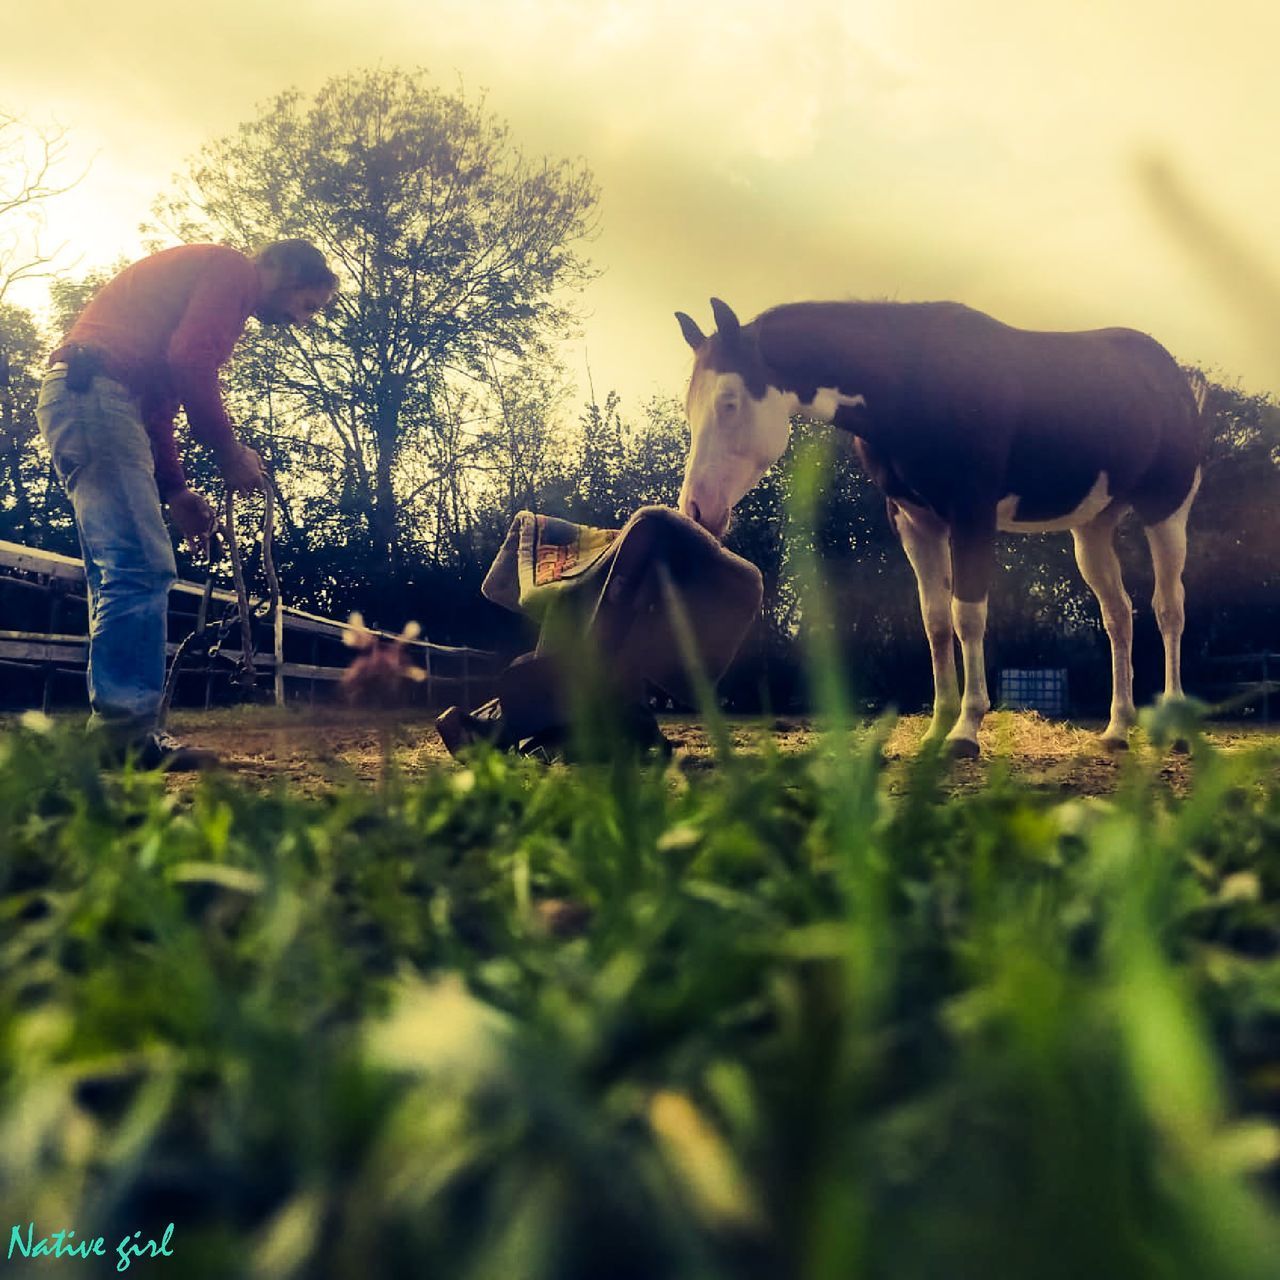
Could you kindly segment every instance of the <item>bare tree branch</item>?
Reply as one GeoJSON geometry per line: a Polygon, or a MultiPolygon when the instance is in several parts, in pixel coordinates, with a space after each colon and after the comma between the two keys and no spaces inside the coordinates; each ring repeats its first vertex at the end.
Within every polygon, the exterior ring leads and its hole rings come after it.
{"type": "Polygon", "coordinates": [[[68,153],[67,131],[59,126],[39,128],[4,110],[0,110],[0,221],[5,225],[5,235],[0,241],[0,303],[13,285],[20,281],[53,276],[52,265],[68,247],[64,244],[47,251],[41,243],[44,207],[47,202],[73,189],[83,179],[88,169],[68,179],[57,176],[66,164],[68,153]],[[26,224],[18,229],[14,223],[26,224]]]}

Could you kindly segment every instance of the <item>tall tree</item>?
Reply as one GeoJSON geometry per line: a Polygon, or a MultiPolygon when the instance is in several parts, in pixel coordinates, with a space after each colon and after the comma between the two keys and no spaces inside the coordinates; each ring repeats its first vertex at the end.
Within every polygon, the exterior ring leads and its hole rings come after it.
{"type": "Polygon", "coordinates": [[[571,294],[593,274],[582,251],[594,228],[596,188],[586,167],[569,161],[528,160],[482,103],[433,88],[423,73],[377,69],[331,79],[311,100],[291,89],[233,135],[206,146],[173,196],[156,207],[157,224],[182,238],[218,238],[248,249],[282,236],[305,236],[324,248],[344,280],[333,311],[308,332],[252,334],[231,376],[244,404],[241,420],[291,449],[324,475],[298,485],[294,516],[299,532],[314,526],[357,544],[388,588],[402,572],[407,549],[416,542],[438,561],[455,554],[471,523],[472,480],[484,472],[505,386],[496,369],[545,359],[545,343],[572,322],[571,294]]]}
{"type": "Polygon", "coordinates": [[[640,506],[651,503],[674,505],[679,491],[688,444],[688,429],[676,400],[656,395],[645,402],[639,421],[624,415],[620,397],[611,389],[602,404],[593,396],[580,413],[575,447],[563,456],[558,467],[550,475],[542,507],[595,526],[618,527],[640,506]]]}
{"type": "Polygon", "coordinates": [[[31,313],[8,304],[0,304],[0,539],[37,544],[51,550],[72,551],[77,546],[69,507],[51,472],[48,455],[40,441],[35,418],[35,406],[48,341],[31,313]]]}

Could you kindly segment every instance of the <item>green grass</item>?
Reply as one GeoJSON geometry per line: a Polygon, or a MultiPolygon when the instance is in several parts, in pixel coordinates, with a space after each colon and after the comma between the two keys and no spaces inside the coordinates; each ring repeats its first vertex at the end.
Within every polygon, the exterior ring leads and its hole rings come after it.
{"type": "MultiPolygon", "coordinates": [[[[482,753],[467,768],[304,800],[212,778],[174,794],[155,775],[99,775],[70,731],[11,731],[0,753],[0,1222],[115,1239],[175,1224],[170,1265],[186,1276],[668,1277],[1261,1277],[1280,1255],[1274,1211],[1280,1180],[1280,774],[1269,752],[1218,753],[1197,738],[1189,794],[1176,799],[1140,759],[1110,801],[1055,800],[998,775],[977,795],[948,797],[943,763],[923,756],[889,794],[875,733],[852,749],[843,735],[805,754],[728,755],[697,777],[628,762],[550,770],[482,753]]],[[[56,1274],[56,1262],[29,1259],[32,1274],[56,1274]]],[[[77,1259],[64,1274],[99,1274],[77,1259]]]]}

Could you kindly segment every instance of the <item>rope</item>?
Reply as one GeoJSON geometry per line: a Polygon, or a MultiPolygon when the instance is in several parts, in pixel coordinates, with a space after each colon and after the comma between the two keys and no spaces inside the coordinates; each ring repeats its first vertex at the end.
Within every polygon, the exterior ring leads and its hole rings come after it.
{"type": "MultiPolygon", "coordinates": [[[[254,611],[251,607],[235,530],[234,494],[228,489],[225,496],[225,520],[217,527],[215,536],[223,537],[229,554],[236,597],[235,615],[228,613],[220,623],[216,640],[206,646],[208,655],[213,657],[221,647],[233,623],[239,621],[241,653],[232,681],[251,691],[256,685],[252,628],[254,611]]],[[[269,482],[264,490],[265,505],[262,532],[263,571],[269,589],[262,616],[273,619],[275,700],[279,705],[283,700],[282,652],[283,624],[279,583],[272,555],[274,527],[274,495],[269,482]]],[[[167,716],[180,667],[189,654],[203,641],[208,630],[208,609],[213,587],[213,557],[211,551],[209,576],[206,580],[195,628],[180,645],[170,666],[156,723],[162,727],[167,716]]]]}
{"type": "Polygon", "coordinates": [[[225,521],[219,531],[226,540],[231,562],[234,586],[237,599],[241,636],[241,658],[235,679],[251,689],[255,681],[253,659],[252,619],[240,556],[235,532],[233,491],[228,487],[225,497],[225,521]]]}
{"type": "Polygon", "coordinates": [[[274,698],[276,705],[282,705],[284,700],[282,664],[283,656],[283,619],[279,583],[272,556],[272,544],[274,529],[274,495],[269,478],[264,488],[264,514],[262,538],[263,571],[268,585],[268,615],[272,620],[273,631],[274,681],[274,698]]]}

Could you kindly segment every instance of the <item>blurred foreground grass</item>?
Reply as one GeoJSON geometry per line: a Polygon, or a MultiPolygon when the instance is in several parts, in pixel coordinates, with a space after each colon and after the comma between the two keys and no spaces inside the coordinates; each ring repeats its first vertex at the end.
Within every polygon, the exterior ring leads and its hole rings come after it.
{"type": "MultiPolygon", "coordinates": [[[[1153,760],[1134,759],[1113,799],[1060,801],[994,772],[981,794],[947,798],[944,764],[927,756],[905,765],[890,795],[877,732],[856,749],[731,754],[697,777],[632,762],[553,770],[483,754],[465,768],[305,799],[212,777],[179,794],[154,775],[99,775],[70,732],[36,726],[0,739],[0,1225],[118,1238],[175,1224],[168,1263],[184,1276],[717,1277],[1264,1277],[1280,1255],[1280,774],[1273,751],[1219,752],[1196,737],[1185,798],[1159,785],[1153,760]]],[[[95,1274],[92,1263],[30,1259],[32,1274],[95,1274]]]]}

